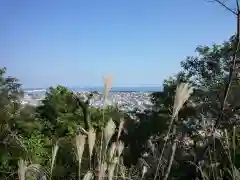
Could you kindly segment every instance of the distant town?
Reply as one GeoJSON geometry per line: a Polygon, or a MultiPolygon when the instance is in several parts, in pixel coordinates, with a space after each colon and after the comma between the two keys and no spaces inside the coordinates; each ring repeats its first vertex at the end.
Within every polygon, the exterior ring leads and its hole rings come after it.
{"type": "MultiPolygon", "coordinates": [[[[151,96],[149,96],[151,92],[145,91],[139,92],[141,91],[111,91],[108,96],[108,99],[107,104],[112,106],[116,106],[122,110],[126,111],[130,111],[136,109],[140,111],[142,111],[148,107],[151,106],[150,97],[151,96]]],[[[41,105],[41,101],[44,99],[46,91],[45,89],[39,89],[35,90],[28,90],[24,91],[24,97],[21,101],[22,104],[29,104],[34,106],[38,106],[41,105]]],[[[94,93],[94,95],[90,102],[90,106],[95,107],[102,107],[103,105],[103,93],[101,92],[96,92],[98,93],[94,93]]],[[[86,100],[87,96],[89,95],[90,91],[79,91],[81,92],[76,92],[86,100]]]]}

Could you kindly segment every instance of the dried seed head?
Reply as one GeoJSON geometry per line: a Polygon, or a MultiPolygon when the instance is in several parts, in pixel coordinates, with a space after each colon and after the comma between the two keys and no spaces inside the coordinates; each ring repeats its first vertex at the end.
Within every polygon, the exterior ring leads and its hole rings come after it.
{"type": "Polygon", "coordinates": [[[174,103],[173,112],[172,116],[174,119],[177,115],[179,111],[187,100],[188,100],[193,91],[193,88],[189,86],[190,85],[186,83],[182,83],[177,87],[174,103]]]}
{"type": "Polygon", "coordinates": [[[113,75],[105,75],[104,78],[104,107],[106,104],[107,100],[109,91],[111,90],[113,81],[113,75]]]}
{"type": "Polygon", "coordinates": [[[115,124],[112,119],[110,119],[107,124],[105,128],[104,129],[104,142],[105,148],[104,146],[105,150],[106,150],[107,147],[112,136],[115,132],[116,125],[115,124]]]}
{"type": "Polygon", "coordinates": [[[29,176],[30,177],[32,178],[33,176],[37,178],[35,179],[47,180],[47,177],[46,172],[43,167],[39,164],[32,164],[28,166],[26,170],[26,176],[27,180],[29,176]]]}
{"type": "Polygon", "coordinates": [[[88,133],[88,140],[89,150],[89,154],[90,158],[91,158],[93,150],[95,144],[96,136],[96,132],[94,128],[92,127],[90,127],[88,133]]]}
{"type": "Polygon", "coordinates": [[[57,151],[58,153],[59,147],[57,143],[56,143],[52,151],[52,155],[51,168],[50,170],[51,174],[52,174],[54,163],[56,159],[57,151]]]}
{"type": "Polygon", "coordinates": [[[79,163],[80,165],[81,163],[82,157],[84,150],[85,143],[86,139],[86,136],[82,134],[80,134],[76,136],[76,144],[77,152],[77,156],[79,163]]]}

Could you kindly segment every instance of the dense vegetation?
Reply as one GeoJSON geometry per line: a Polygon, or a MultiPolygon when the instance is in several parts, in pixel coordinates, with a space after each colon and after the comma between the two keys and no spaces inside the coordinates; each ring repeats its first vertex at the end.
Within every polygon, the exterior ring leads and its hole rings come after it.
{"type": "MultiPolygon", "coordinates": [[[[230,90],[226,99],[225,89],[231,65],[231,59],[235,52],[235,40],[234,36],[221,44],[214,44],[210,46],[200,46],[196,48],[197,55],[193,57],[187,57],[181,64],[182,69],[176,75],[165,80],[162,86],[162,91],[151,94],[153,106],[143,113],[131,112],[137,119],[133,119],[129,115],[115,107],[109,107],[105,106],[101,109],[89,107],[89,101],[94,94],[89,96],[89,100],[85,101],[62,86],[51,88],[47,93],[42,105],[38,107],[26,106],[21,106],[19,100],[23,95],[19,81],[12,77],[5,77],[6,69],[2,68],[0,72],[0,179],[57,179],[79,179],[83,178],[87,180],[94,178],[101,179],[106,176],[110,179],[172,179],[200,179],[240,179],[239,113],[240,101],[238,94],[239,85],[238,74],[233,77],[230,90]]],[[[105,99],[111,87],[110,79],[105,80],[105,99]]]]}

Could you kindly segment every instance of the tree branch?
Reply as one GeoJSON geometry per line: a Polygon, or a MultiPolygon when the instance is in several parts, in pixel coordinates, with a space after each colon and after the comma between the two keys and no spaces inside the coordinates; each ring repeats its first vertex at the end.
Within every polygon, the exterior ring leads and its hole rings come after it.
{"type": "Polygon", "coordinates": [[[222,120],[225,107],[230,90],[230,89],[232,82],[234,73],[236,69],[236,65],[237,55],[240,49],[240,43],[239,39],[240,33],[240,12],[238,0],[236,0],[236,2],[237,10],[235,11],[230,8],[222,2],[219,0],[213,0],[213,1],[218,3],[219,4],[227,10],[237,16],[237,25],[236,30],[237,28],[235,43],[234,42],[235,47],[235,51],[233,55],[232,61],[228,78],[228,80],[227,84],[225,88],[223,102],[222,100],[221,107],[219,117],[216,121],[215,123],[215,127],[219,125],[219,121],[221,121],[222,120]]]}
{"type": "Polygon", "coordinates": [[[240,8],[239,10],[239,4],[238,0],[236,0],[237,11],[239,12],[240,8]]]}
{"type": "MultiPolygon", "coordinates": [[[[212,1],[216,2],[227,10],[235,15],[237,15],[237,12],[236,12],[225,4],[219,0],[214,0],[212,1]]],[[[237,7],[238,5],[238,1],[237,3],[237,7]]],[[[237,2],[238,0],[236,0],[237,2]]]]}
{"type": "MultiPolygon", "coordinates": [[[[228,82],[225,89],[224,94],[224,98],[222,103],[221,104],[221,109],[220,116],[217,120],[215,124],[215,128],[218,124],[220,120],[221,121],[223,117],[223,114],[227,100],[230,91],[231,83],[232,85],[233,75],[236,69],[236,61],[238,57],[237,56],[239,52],[240,48],[240,42],[239,38],[240,34],[240,15],[239,6],[237,2],[238,11],[237,14],[237,31],[236,35],[235,50],[232,60],[232,63],[230,69],[229,75],[228,82]]],[[[239,0],[235,0],[237,1],[239,0]]]]}
{"type": "Polygon", "coordinates": [[[80,106],[83,111],[84,125],[86,127],[84,127],[87,132],[89,128],[89,118],[90,120],[88,108],[89,104],[89,99],[85,102],[83,102],[76,94],[75,96],[72,92],[72,96],[76,101],[78,105],[79,106],[80,106]]]}

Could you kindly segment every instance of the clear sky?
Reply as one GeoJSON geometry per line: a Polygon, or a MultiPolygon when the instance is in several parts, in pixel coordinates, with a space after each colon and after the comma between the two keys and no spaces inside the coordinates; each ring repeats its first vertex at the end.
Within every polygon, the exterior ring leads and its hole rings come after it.
{"type": "Polygon", "coordinates": [[[193,55],[197,45],[210,45],[214,42],[219,43],[229,38],[235,31],[235,20],[233,15],[218,5],[204,0],[0,0],[0,67],[8,67],[8,74],[19,78],[25,87],[46,87],[58,84],[69,86],[101,86],[104,73],[115,73],[114,86],[161,86],[163,79],[179,71],[180,63],[187,55],[193,55]]]}

